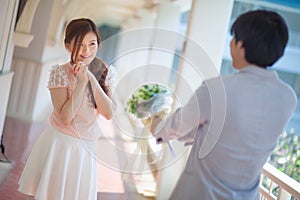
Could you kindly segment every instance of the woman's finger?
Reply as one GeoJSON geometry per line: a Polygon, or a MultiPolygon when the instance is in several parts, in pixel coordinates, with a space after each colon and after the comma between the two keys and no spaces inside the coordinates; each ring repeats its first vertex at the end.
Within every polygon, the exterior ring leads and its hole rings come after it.
{"type": "Polygon", "coordinates": [[[72,68],[72,72],[73,74],[77,74],[77,72],[79,71],[79,67],[76,62],[75,64],[73,64],[72,68]]]}
{"type": "Polygon", "coordinates": [[[87,67],[85,63],[80,61],[80,62],[74,64],[72,70],[73,74],[77,74],[80,69],[83,69],[87,67]]]}

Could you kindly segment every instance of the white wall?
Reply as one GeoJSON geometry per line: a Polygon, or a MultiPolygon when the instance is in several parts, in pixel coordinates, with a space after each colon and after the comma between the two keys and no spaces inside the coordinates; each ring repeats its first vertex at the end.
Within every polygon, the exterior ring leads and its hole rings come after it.
{"type": "MultiPolygon", "coordinates": [[[[180,67],[179,65],[180,77],[177,78],[176,93],[180,98],[181,102],[181,106],[185,104],[197,87],[199,87],[203,80],[209,78],[216,76],[219,74],[224,48],[226,44],[226,35],[228,28],[233,4],[233,0],[213,0],[209,1],[205,0],[194,0],[192,6],[190,13],[189,24],[187,30],[186,48],[182,55],[185,60],[182,60],[180,67]]],[[[189,153],[187,148],[182,146],[177,142],[173,140],[173,144],[177,152],[180,156],[176,161],[159,172],[157,199],[164,200],[169,198],[176,184],[181,173],[185,166],[186,160],[189,153]]],[[[169,164],[173,157],[167,149],[164,157],[165,165],[169,164]]]]}
{"type": "Polygon", "coordinates": [[[10,70],[11,63],[14,46],[13,41],[13,32],[16,16],[19,0],[0,0],[1,10],[1,32],[0,37],[1,35],[0,42],[1,46],[0,55],[0,62],[1,66],[0,67],[3,71],[0,74],[0,141],[2,134],[6,113],[7,109],[7,105],[10,91],[13,74],[10,70]]]}
{"type": "Polygon", "coordinates": [[[8,116],[28,121],[34,121],[38,122],[46,120],[52,109],[51,99],[47,85],[49,76],[49,72],[52,66],[56,64],[61,64],[65,62],[67,54],[62,43],[64,41],[60,38],[58,36],[62,37],[63,27],[59,17],[56,16],[62,14],[61,10],[55,9],[54,4],[60,1],[48,0],[39,0],[31,25],[30,34],[34,36],[28,47],[16,47],[14,53],[13,62],[11,67],[15,74],[11,91],[7,114],[8,116]],[[48,32],[50,28],[52,32],[55,25],[58,25],[55,30],[59,32],[57,36],[48,32]]]}

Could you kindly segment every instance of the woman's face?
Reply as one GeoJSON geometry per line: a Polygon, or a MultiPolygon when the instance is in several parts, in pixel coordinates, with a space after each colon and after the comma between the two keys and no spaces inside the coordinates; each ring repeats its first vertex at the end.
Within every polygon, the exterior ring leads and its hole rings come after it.
{"type": "MultiPolygon", "coordinates": [[[[77,44],[78,46],[76,47],[80,49],[79,50],[77,57],[72,59],[76,62],[83,62],[88,65],[89,65],[94,58],[95,58],[98,48],[97,37],[95,33],[94,32],[90,32],[86,34],[81,44],[77,44]]],[[[76,51],[75,45],[73,40],[70,45],[70,46],[69,50],[73,50],[76,51]]]]}

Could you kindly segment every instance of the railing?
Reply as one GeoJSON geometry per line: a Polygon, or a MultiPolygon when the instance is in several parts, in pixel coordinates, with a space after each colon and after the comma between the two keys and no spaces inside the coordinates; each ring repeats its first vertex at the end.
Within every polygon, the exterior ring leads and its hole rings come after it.
{"type": "Polygon", "coordinates": [[[261,177],[260,190],[260,200],[293,200],[297,199],[300,200],[300,183],[296,181],[287,175],[280,171],[269,163],[265,163],[261,177]]]}

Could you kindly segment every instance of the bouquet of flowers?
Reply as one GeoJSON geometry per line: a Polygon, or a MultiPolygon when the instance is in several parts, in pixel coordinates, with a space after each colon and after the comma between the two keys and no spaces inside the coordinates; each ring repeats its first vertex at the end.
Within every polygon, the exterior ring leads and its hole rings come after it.
{"type": "MultiPolygon", "coordinates": [[[[134,154],[137,154],[140,149],[143,155],[147,154],[147,158],[150,168],[154,171],[156,170],[157,166],[158,159],[147,140],[143,139],[148,137],[149,131],[148,129],[151,125],[153,118],[158,116],[163,119],[170,113],[173,100],[172,93],[165,87],[156,83],[150,83],[141,86],[131,95],[127,102],[125,110],[129,115],[130,118],[134,121],[136,125],[143,127],[142,136],[138,141],[138,144],[134,154]]],[[[136,157],[128,163],[127,170],[131,169],[135,161],[136,157]]],[[[169,142],[167,143],[173,155],[176,156],[173,148],[169,142]]],[[[144,168],[144,162],[140,162],[140,170],[144,168]]]]}
{"type": "Polygon", "coordinates": [[[167,115],[171,111],[171,107],[173,100],[171,92],[167,88],[156,83],[152,83],[143,85],[135,91],[127,101],[127,106],[126,110],[134,121],[142,123],[147,126],[151,123],[153,117],[158,116],[162,118],[167,115]]]}

